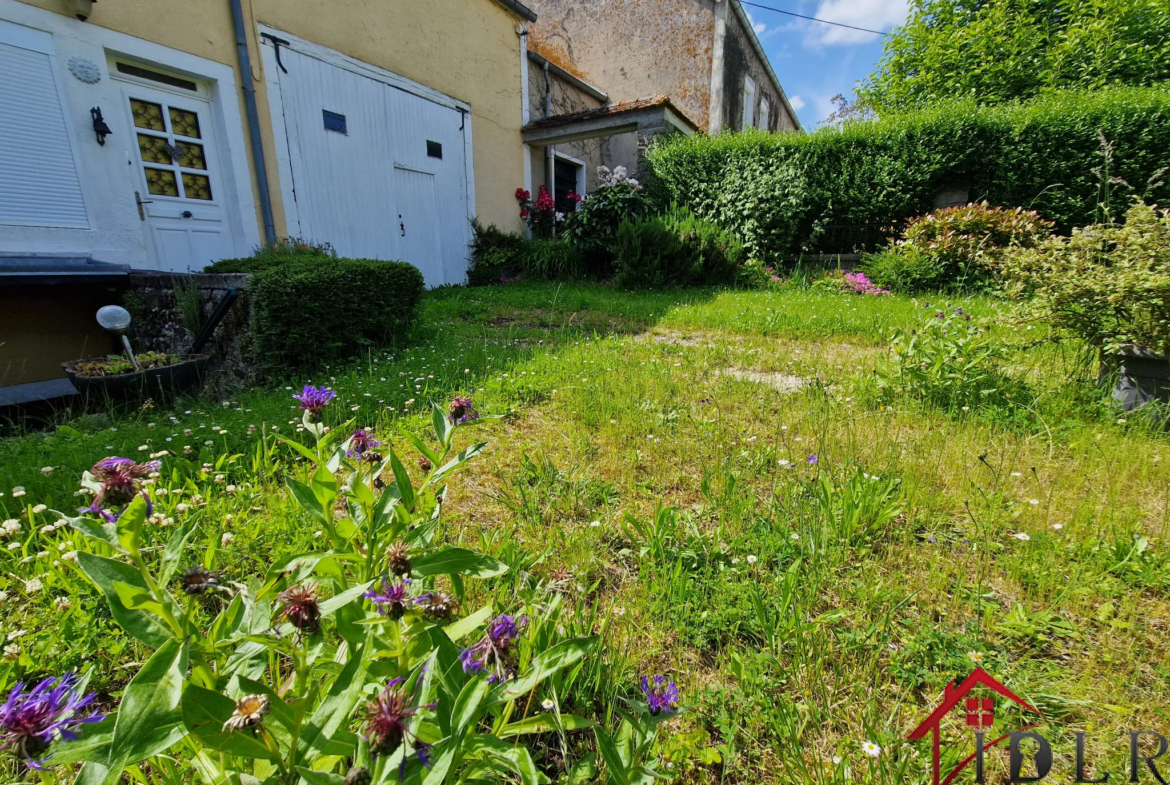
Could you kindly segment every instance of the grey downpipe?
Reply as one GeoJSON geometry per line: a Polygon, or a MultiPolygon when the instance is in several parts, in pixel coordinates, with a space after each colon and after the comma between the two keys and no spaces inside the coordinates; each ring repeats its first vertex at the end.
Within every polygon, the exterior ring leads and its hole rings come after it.
{"type": "Polygon", "coordinates": [[[233,23],[236,38],[237,52],[253,157],[254,170],[258,188],[266,245],[274,245],[277,239],[270,196],[264,148],[260,127],[255,91],[241,0],[230,0],[233,23]]]}

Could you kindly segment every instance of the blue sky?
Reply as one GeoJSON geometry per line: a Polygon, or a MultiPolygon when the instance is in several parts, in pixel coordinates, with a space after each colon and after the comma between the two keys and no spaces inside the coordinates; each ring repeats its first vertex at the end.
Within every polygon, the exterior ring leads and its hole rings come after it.
{"type": "MultiPolygon", "coordinates": [[[[882,54],[882,38],[877,35],[803,20],[745,5],[755,24],[756,31],[805,129],[811,131],[832,111],[831,98],[840,93],[849,96],[856,82],[869,74],[882,54]]],[[[757,4],[874,30],[887,30],[905,21],[908,5],[907,0],[751,0],[757,4]]]]}

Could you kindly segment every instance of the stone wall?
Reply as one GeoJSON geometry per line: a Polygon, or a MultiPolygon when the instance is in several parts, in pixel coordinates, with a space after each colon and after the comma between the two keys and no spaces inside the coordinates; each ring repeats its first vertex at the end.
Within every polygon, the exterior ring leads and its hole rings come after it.
{"type": "Polygon", "coordinates": [[[133,322],[129,336],[136,352],[154,351],[181,354],[189,353],[197,333],[233,288],[239,290],[239,296],[216,328],[212,337],[199,352],[213,357],[205,387],[213,392],[227,390],[252,381],[255,368],[248,358],[248,345],[250,341],[250,300],[247,290],[251,276],[246,274],[181,274],[136,272],[131,275],[123,303],[132,316],[133,322]],[[186,315],[182,306],[187,297],[198,298],[198,316],[196,320],[193,306],[186,315]]]}

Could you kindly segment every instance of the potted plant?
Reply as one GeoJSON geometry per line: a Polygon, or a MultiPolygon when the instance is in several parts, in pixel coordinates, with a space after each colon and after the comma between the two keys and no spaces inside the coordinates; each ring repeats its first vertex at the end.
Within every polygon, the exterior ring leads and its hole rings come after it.
{"type": "Polygon", "coordinates": [[[1167,357],[1170,346],[1170,212],[1137,202],[1127,212],[1124,224],[1096,224],[1074,230],[1070,238],[1053,237],[1034,248],[1018,250],[1004,263],[1008,294],[1028,299],[1024,307],[1032,316],[1048,321],[1056,330],[1076,336],[1098,349],[1101,361],[1099,379],[1103,382],[1116,379],[1112,397],[1128,412],[1154,400],[1170,403],[1170,362],[1167,357]]]}
{"type": "Polygon", "coordinates": [[[105,357],[84,359],[63,363],[62,368],[78,392],[84,394],[97,391],[114,398],[123,398],[135,395],[156,395],[161,396],[183,392],[199,383],[210,359],[207,354],[192,354],[185,357],[179,355],[154,352],[135,354],[125,334],[131,323],[130,314],[119,306],[106,306],[98,310],[97,320],[102,327],[120,337],[125,350],[125,355],[112,354],[105,357]]]}

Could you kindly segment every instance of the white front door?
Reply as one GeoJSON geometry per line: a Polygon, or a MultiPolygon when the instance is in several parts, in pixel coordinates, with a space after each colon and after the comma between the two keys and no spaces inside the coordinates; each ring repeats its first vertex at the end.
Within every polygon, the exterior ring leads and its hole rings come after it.
{"type": "Polygon", "coordinates": [[[123,112],[136,136],[133,145],[139,215],[147,235],[147,243],[156,269],[174,272],[198,271],[211,262],[230,256],[232,248],[225,219],[223,184],[219,170],[209,102],[197,96],[180,95],[137,85],[126,84],[123,89],[123,112]]]}

